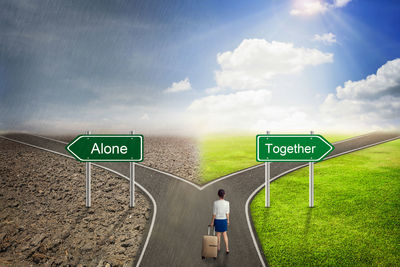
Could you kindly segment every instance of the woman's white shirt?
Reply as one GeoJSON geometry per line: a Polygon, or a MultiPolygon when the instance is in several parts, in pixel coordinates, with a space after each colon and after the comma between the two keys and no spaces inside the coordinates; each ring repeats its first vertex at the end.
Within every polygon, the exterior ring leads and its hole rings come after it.
{"type": "Polygon", "coordinates": [[[218,200],[214,201],[213,210],[213,215],[217,216],[214,218],[216,219],[227,219],[227,218],[226,214],[230,212],[229,203],[229,202],[223,199],[218,200]]]}

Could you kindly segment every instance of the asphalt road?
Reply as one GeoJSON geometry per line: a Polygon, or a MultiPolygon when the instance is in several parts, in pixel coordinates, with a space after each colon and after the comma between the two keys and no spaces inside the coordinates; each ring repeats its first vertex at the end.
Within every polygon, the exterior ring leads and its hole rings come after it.
{"type": "MultiPolygon", "coordinates": [[[[146,248],[140,260],[140,266],[261,266],[268,265],[260,248],[256,235],[254,239],[246,217],[249,207],[245,205],[251,201],[250,196],[262,188],[264,181],[264,166],[260,165],[228,176],[220,178],[205,185],[199,186],[168,174],[139,165],[136,165],[136,182],[145,188],[156,201],[156,213],[153,230],[147,233],[150,237],[146,248]],[[225,245],[221,245],[221,251],[217,259],[201,260],[201,239],[207,230],[207,225],[211,222],[212,204],[217,198],[217,192],[221,187],[227,192],[226,199],[230,201],[231,213],[231,224],[229,228],[230,249],[231,253],[227,256],[223,251],[225,245]]],[[[335,148],[328,157],[336,156],[383,142],[400,138],[400,133],[373,133],[349,140],[336,143],[335,148]]],[[[29,134],[4,134],[8,138],[67,155],[65,144],[29,134]]],[[[277,178],[287,172],[305,165],[305,163],[280,163],[271,163],[271,178],[277,178]]],[[[127,176],[129,175],[129,163],[101,163],[101,165],[127,176]]],[[[274,200],[272,192],[271,201],[272,208],[274,200]]],[[[318,206],[318,198],[314,201],[318,206]]]]}

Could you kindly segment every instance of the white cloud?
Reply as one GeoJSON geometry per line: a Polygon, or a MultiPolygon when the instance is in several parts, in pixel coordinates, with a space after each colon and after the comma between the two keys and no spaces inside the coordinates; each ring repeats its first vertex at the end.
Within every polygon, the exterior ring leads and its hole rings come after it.
{"type": "Polygon", "coordinates": [[[254,131],[261,132],[267,130],[280,131],[284,130],[305,129],[311,129],[315,122],[308,115],[310,112],[301,107],[291,107],[274,105],[271,92],[267,90],[249,90],[247,91],[241,91],[229,94],[208,96],[194,101],[189,107],[188,111],[196,128],[201,132],[247,131],[254,131]]]}
{"type": "Polygon", "coordinates": [[[376,74],[369,75],[365,79],[358,81],[349,81],[345,82],[344,86],[339,86],[336,88],[337,94],[338,99],[358,99],[365,98],[374,99],[379,98],[379,96],[395,93],[400,97],[400,58],[387,62],[378,69],[376,74]]]}
{"type": "Polygon", "coordinates": [[[336,37],[333,33],[325,33],[321,35],[317,34],[314,35],[313,41],[316,41],[321,42],[325,44],[330,44],[335,43],[337,42],[336,37]]]}
{"type": "Polygon", "coordinates": [[[223,88],[217,87],[210,87],[212,88],[208,88],[204,91],[208,94],[215,94],[225,91],[223,88]]]}
{"type": "Polygon", "coordinates": [[[173,82],[171,86],[165,90],[163,91],[166,93],[174,93],[183,91],[187,91],[192,89],[189,79],[189,78],[186,77],[185,79],[178,82],[173,82]]]}
{"type": "Polygon", "coordinates": [[[312,15],[320,13],[324,13],[328,10],[328,6],[327,4],[317,0],[318,1],[303,1],[298,4],[296,8],[292,9],[290,12],[291,15],[312,15]]]}
{"type": "Polygon", "coordinates": [[[291,9],[290,14],[292,15],[299,16],[297,15],[304,16],[309,16],[317,14],[323,14],[328,10],[334,8],[341,8],[347,5],[351,0],[334,0],[334,2],[333,3],[329,3],[324,1],[318,0],[304,0],[300,1],[295,1],[295,5],[293,9],[291,9]]]}
{"type": "Polygon", "coordinates": [[[337,7],[343,7],[347,5],[351,0],[335,0],[334,2],[334,6],[337,7]]]}
{"type": "Polygon", "coordinates": [[[336,89],[336,94],[329,94],[321,106],[321,110],[328,120],[350,127],[357,128],[361,127],[380,128],[388,128],[399,127],[400,119],[400,58],[387,62],[377,70],[377,73],[368,76],[364,79],[357,81],[349,81],[345,82],[343,87],[339,85],[336,89]]]}
{"type": "Polygon", "coordinates": [[[221,67],[221,70],[215,72],[217,86],[221,88],[230,88],[236,90],[250,90],[266,88],[270,79],[276,75],[300,72],[308,65],[317,65],[325,63],[333,62],[333,54],[329,53],[324,53],[316,49],[300,48],[294,47],[293,43],[287,43],[274,41],[270,42],[263,39],[245,39],[235,50],[217,54],[217,60],[221,67]]]}

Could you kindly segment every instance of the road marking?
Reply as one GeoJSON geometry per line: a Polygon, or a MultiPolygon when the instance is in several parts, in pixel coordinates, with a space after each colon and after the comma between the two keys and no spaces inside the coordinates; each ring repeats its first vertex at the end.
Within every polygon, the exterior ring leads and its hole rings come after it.
{"type": "Polygon", "coordinates": [[[353,137],[352,137],[338,141],[333,143],[333,144],[337,144],[348,141],[356,139],[370,135],[376,132],[371,132],[369,133],[368,133],[361,135],[353,137]]]}
{"type": "MultiPolygon", "coordinates": [[[[152,219],[147,237],[141,253],[136,266],[140,266],[140,264],[142,260],[148,244],[153,230],[154,225],[157,212],[157,207],[156,202],[152,195],[141,185],[135,181],[135,184],[144,192],[148,195],[151,200],[153,204],[154,209],[152,219]]],[[[25,145],[49,152],[69,158],[74,159],[76,159],[74,157],[44,148],[39,147],[35,145],[30,144],[20,141],[12,139],[2,136],[0,136],[2,138],[25,145]]],[[[128,177],[116,171],[106,167],[93,163],[92,164],[94,165],[114,173],[129,181],[128,177]]],[[[57,140],[52,140],[55,141],[57,140]]],[[[63,141],[58,141],[61,142],[63,141]]]]}
{"type": "Polygon", "coordinates": [[[209,182],[210,183],[205,184],[201,189],[202,190],[208,186],[209,186],[215,183],[228,178],[247,171],[264,166],[264,163],[262,163],[254,166],[252,166],[248,168],[235,172],[221,177],[209,182]]]}
{"type": "Polygon", "coordinates": [[[367,145],[360,148],[358,148],[347,151],[337,154],[330,156],[325,159],[328,159],[333,158],[341,155],[346,154],[363,149],[367,148],[384,143],[392,141],[398,139],[400,139],[400,136],[398,136],[396,137],[382,141],[367,145]]]}
{"type": "Polygon", "coordinates": [[[158,172],[171,177],[179,180],[189,184],[193,186],[199,190],[203,190],[203,187],[200,186],[188,180],[172,174],[170,173],[159,170],[153,168],[142,164],[136,163],[136,164],[141,166],[142,167],[158,172]]]}
{"type": "Polygon", "coordinates": [[[266,267],[266,265],[264,261],[264,257],[261,255],[260,248],[259,248],[257,243],[256,238],[253,232],[251,223],[249,215],[249,203],[250,201],[258,191],[259,191],[266,185],[263,183],[250,195],[246,202],[245,207],[245,213],[248,226],[253,242],[255,248],[259,257],[259,259],[263,267],[266,267]]]}
{"type": "Polygon", "coordinates": [[[33,147],[39,149],[49,152],[53,153],[70,158],[75,159],[74,157],[68,155],[55,151],[54,151],[44,148],[34,145],[21,141],[16,140],[5,137],[0,135],[0,137],[8,140],[11,141],[22,144],[33,147]]]}
{"type": "MultiPolygon", "coordinates": [[[[205,184],[201,186],[198,185],[186,179],[167,172],[163,171],[144,165],[140,163],[135,163],[138,165],[151,170],[161,173],[176,179],[180,180],[193,186],[199,190],[201,191],[205,189],[207,187],[211,185],[220,181],[236,175],[257,168],[262,167],[265,165],[263,164],[258,164],[242,170],[234,172],[224,176],[222,176],[205,184]]],[[[375,132],[371,132],[366,134],[354,137],[339,141],[333,143],[333,144],[337,144],[349,141],[373,134],[375,132]]],[[[66,142],[59,140],[39,135],[35,134],[31,134],[31,135],[42,138],[61,143],[65,144],[69,144],[66,142]]],[[[331,158],[333,156],[330,156],[325,159],[331,158]]]]}
{"type": "Polygon", "coordinates": [[[59,140],[43,136],[34,134],[29,134],[37,137],[39,137],[50,140],[61,143],[66,144],[68,144],[68,142],[66,142],[59,140]]]}
{"type": "MultiPolygon", "coordinates": [[[[197,188],[201,191],[208,186],[217,182],[252,169],[254,169],[262,166],[265,164],[261,164],[224,176],[212,181],[201,187],[189,181],[177,176],[161,171],[152,168],[144,165],[140,164],[141,166],[164,174],[192,185],[197,188]]],[[[264,267],[266,266],[263,258],[261,254],[254,234],[252,229],[248,211],[249,209],[249,203],[252,198],[259,191],[265,186],[262,183],[249,197],[246,202],[245,206],[245,210],[246,218],[253,242],[259,257],[261,263],[264,267]]],[[[366,148],[394,140],[399,139],[399,136],[393,138],[382,141],[347,151],[335,155],[329,156],[324,160],[336,157],[366,148]]],[[[156,205],[155,201],[152,196],[148,193],[149,196],[151,196],[155,210],[153,218],[146,242],[144,246],[140,257],[137,265],[138,267],[142,259],[149,240],[154,223],[155,219],[156,211],[156,205]]],[[[295,170],[308,166],[307,162],[306,164],[301,165],[284,172],[272,178],[271,182],[295,170]]],[[[42,148],[22,142],[14,140],[1,136],[6,139],[41,149],[58,154],[67,157],[74,158],[57,152],[42,148]]],[[[336,142],[333,144],[341,143],[346,141],[350,141],[368,135],[373,134],[371,133],[360,136],[336,142]]],[[[41,136],[35,135],[39,137],[62,143],[66,143],[65,142],[41,136]]],[[[135,182],[139,187],[144,189],[142,186],[135,182]]],[[[100,166],[103,168],[109,169],[108,168],[100,166]]]]}

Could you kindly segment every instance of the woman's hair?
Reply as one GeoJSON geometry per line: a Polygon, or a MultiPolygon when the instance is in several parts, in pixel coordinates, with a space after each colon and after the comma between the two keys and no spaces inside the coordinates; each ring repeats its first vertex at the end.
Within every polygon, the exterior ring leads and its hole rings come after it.
{"type": "Polygon", "coordinates": [[[224,189],[219,189],[218,192],[218,196],[222,198],[224,197],[225,193],[224,189]]]}

